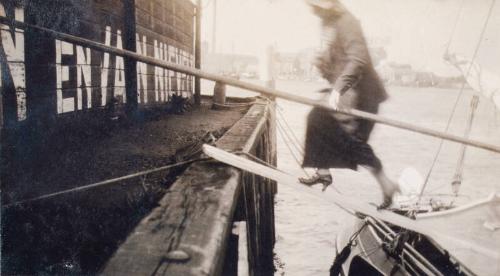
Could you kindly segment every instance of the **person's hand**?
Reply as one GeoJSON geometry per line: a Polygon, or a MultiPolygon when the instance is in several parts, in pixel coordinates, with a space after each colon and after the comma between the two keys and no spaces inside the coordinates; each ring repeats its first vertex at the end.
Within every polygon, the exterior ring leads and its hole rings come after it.
{"type": "Polygon", "coordinates": [[[330,93],[329,100],[329,106],[335,109],[339,108],[338,107],[339,100],[340,98],[340,94],[336,89],[332,89],[330,93]]]}

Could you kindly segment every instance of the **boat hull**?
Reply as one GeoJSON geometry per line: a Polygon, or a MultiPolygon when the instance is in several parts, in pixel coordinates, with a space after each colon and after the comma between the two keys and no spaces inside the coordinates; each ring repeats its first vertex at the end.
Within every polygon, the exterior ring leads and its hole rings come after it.
{"type": "Polygon", "coordinates": [[[347,259],[341,265],[340,275],[474,275],[465,268],[451,258],[446,251],[439,247],[433,242],[425,236],[390,225],[370,217],[356,218],[351,224],[340,232],[336,239],[337,257],[342,250],[350,244],[350,253],[347,259]]]}

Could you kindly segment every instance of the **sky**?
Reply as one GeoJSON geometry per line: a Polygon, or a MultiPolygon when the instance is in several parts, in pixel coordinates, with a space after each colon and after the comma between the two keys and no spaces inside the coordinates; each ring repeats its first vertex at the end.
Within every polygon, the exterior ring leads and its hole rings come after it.
{"type": "MultiPolygon", "coordinates": [[[[384,44],[388,56],[387,60],[402,63],[408,63],[418,70],[428,70],[443,75],[451,75],[457,73],[441,60],[448,43],[450,52],[455,52],[471,58],[474,54],[491,5],[494,3],[492,13],[477,52],[477,60],[486,69],[500,75],[500,4],[492,0],[344,0],[342,1],[361,22],[365,35],[371,44],[384,44]]],[[[207,41],[212,49],[214,18],[214,3],[216,3],[216,52],[249,54],[261,57],[269,45],[273,45],[278,51],[295,52],[305,48],[316,48],[319,44],[320,30],[319,21],[312,13],[303,0],[203,0],[202,40],[207,41]]]]}

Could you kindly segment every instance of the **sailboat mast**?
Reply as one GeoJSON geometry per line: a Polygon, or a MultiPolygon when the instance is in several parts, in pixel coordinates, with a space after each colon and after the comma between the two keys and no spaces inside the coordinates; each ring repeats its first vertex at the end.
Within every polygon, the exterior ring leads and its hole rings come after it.
{"type": "MultiPolygon", "coordinates": [[[[463,169],[467,145],[463,144],[462,143],[459,158],[457,162],[455,174],[452,183],[452,190],[456,197],[458,194],[462,180],[463,169]]],[[[471,107],[467,122],[466,128],[464,134],[464,138],[467,139],[469,138],[474,118],[475,112],[476,112],[479,100],[479,96],[474,95],[471,100],[471,107]]]]}

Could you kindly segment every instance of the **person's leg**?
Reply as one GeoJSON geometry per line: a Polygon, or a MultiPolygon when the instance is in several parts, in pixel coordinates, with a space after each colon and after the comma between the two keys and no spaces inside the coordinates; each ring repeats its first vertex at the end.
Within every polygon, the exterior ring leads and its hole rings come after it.
{"type": "MultiPolygon", "coordinates": [[[[387,176],[383,168],[383,166],[380,160],[375,154],[372,148],[367,142],[374,127],[374,123],[370,121],[361,119],[356,119],[359,123],[355,133],[354,132],[355,139],[358,145],[355,147],[359,149],[354,156],[356,163],[367,169],[374,177],[381,188],[383,195],[383,202],[378,208],[388,208],[392,203],[392,198],[395,193],[399,191],[399,186],[389,178],[387,176]]],[[[361,101],[359,106],[357,108],[374,114],[378,113],[378,105],[379,104],[367,101],[361,101]]]]}
{"type": "Polygon", "coordinates": [[[358,146],[358,149],[360,149],[355,156],[355,158],[358,158],[358,164],[362,166],[368,170],[374,177],[381,188],[383,195],[383,203],[378,207],[381,209],[389,207],[392,203],[392,198],[395,193],[399,191],[399,186],[389,178],[387,176],[383,168],[383,166],[379,158],[375,154],[372,149],[371,146],[366,143],[362,143],[364,144],[358,146]]]}
{"type": "Polygon", "coordinates": [[[380,160],[375,154],[371,146],[367,143],[362,140],[354,137],[351,141],[351,157],[355,163],[367,169],[373,176],[379,185],[382,191],[384,198],[382,203],[378,208],[385,208],[389,207],[392,203],[392,198],[395,193],[399,191],[399,186],[387,176],[380,160]]]}
{"type": "Polygon", "coordinates": [[[312,176],[302,177],[298,178],[300,182],[309,186],[317,184],[322,184],[325,186],[332,184],[332,177],[328,168],[332,162],[331,158],[335,156],[331,142],[333,134],[331,130],[335,130],[338,126],[335,120],[330,113],[318,108],[315,108],[308,114],[305,147],[305,152],[302,164],[302,168],[316,168],[315,172],[312,176]]]}
{"type": "Polygon", "coordinates": [[[400,191],[399,186],[394,182],[388,178],[383,169],[382,166],[376,167],[369,165],[363,165],[374,177],[381,188],[383,195],[383,200],[382,204],[377,208],[382,209],[389,207],[392,203],[392,199],[395,193],[400,191]]]}
{"type": "Polygon", "coordinates": [[[330,173],[329,169],[325,168],[318,168],[316,172],[318,172],[316,173],[323,176],[326,175],[330,175],[330,173]]]}

